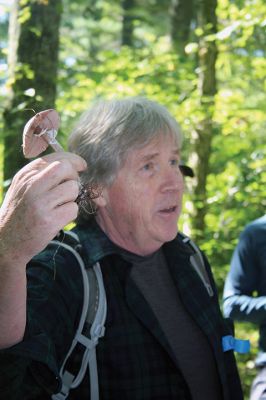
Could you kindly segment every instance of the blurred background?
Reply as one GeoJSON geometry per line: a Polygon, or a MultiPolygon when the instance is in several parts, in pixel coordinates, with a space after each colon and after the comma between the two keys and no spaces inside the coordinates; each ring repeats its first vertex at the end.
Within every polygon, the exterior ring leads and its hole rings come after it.
{"type": "MultiPolygon", "coordinates": [[[[33,0],[0,0],[0,199],[4,193],[16,171],[25,164],[21,148],[23,127],[34,114],[48,108],[55,108],[62,118],[58,139],[64,145],[73,125],[81,112],[97,99],[137,95],[146,96],[165,105],[180,123],[184,134],[183,160],[194,169],[195,178],[187,178],[184,210],[181,223],[183,231],[192,236],[209,257],[221,297],[232,254],[240,232],[248,222],[264,214],[266,206],[266,78],[266,5],[264,0],[33,0]]],[[[257,342],[257,329],[250,324],[240,323],[236,325],[236,336],[252,340],[251,354],[236,356],[247,400],[250,382],[255,374],[254,364],[257,342]]]]}

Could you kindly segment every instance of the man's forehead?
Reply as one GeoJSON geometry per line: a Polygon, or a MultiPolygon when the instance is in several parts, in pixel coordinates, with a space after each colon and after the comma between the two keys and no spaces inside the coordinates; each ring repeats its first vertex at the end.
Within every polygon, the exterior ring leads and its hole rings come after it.
{"type": "Polygon", "coordinates": [[[179,155],[180,153],[180,149],[173,138],[169,137],[164,137],[166,138],[159,138],[137,148],[132,149],[130,152],[133,158],[139,159],[148,158],[153,158],[160,155],[160,154],[166,150],[169,150],[170,153],[174,155],[179,155]]]}

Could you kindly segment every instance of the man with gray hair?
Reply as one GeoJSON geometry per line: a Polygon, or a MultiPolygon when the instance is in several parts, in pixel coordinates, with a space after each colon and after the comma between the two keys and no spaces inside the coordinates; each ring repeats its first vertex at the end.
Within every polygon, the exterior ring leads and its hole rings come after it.
{"type": "MultiPolygon", "coordinates": [[[[190,262],[192,251],[177,226],[181,211],[184,186],[182,171],[191,174],[191,170],[180,166],[182,134],[176,121],[163,106],[143,98],[128,98],[122,100],[100,101],[82,116],[69,139],[69,153],[54,153],[34,160],[16,174],[2,206],[0,217],[1,252],[0,271],[0,392],[2,398],[26,400],[48,399],[61,390],[62,384],[59,372],[78,325],[83,301],[82,283],[75,258],[62,247],[50,247],[49,243],[65,225],[76,219],[73,231],[79,236],[86,265],[89,269],[99,262],[106,294],[107,304],[106,330],[97,347],[97,355],[100,399],[157,400],[242,400],[243,396],[232,348],[225,348],[222,340],[232,334],[221,314],[215,286],[209,265],[203,254],[204,273],[199,275],[190,262]]],[[[90,383],[87,373],[79,386],[70,392],[68,399],[90,399],[90,383]]]]}

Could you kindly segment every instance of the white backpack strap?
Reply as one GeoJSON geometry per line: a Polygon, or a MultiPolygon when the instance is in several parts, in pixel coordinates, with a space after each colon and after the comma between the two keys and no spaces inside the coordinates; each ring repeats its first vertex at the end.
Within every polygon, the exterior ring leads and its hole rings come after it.
{"type": "MultiPolygon", "coordinates": [[[[92,268],[86,269],[83,261],[79,253],[70,245],[55,240],[50,243],[52,243],[65,248],[71,252],[76,258],[80,267],[83,279],[84,293],[83,305],[79,325],[74,338],[60,370],[60,375],[62,382],[62,387],[59,393],[52,395],[52,400],[62,400],[67,399],[70,390],[77,387],[83,379],[87,369],[89,366],[91,395],[90,400],[99,400],[98,378],[96,352],[96,347],[98,343],[98,339],[103,336],[105,330],[104,326],[106,318],[107,308],[106,297],[100,265],[97,262],[92,268]],[[69,371],[65,370],[66,363],[73,352],[78,343],[82,344],[85,348],[82,358],[80,370],[76,376],[72,375],[69,371]],[[84,327],[86,320],[90,327],[89,337],[83,334],[84,327]]],[[[72,231],[71,233],[72,238],[76,236],[72,231]]],[[[79,242],[78,236],[76,240],[79,242]]]]}
{"type": "Polygon", "coordinates": [[[93,322],[91,327],[90,332],[91,339],[94,345],[91,349],[90,355],[88,361],[89,362],[90,380],[91,395],[90,400],[98,400],[99,398],[98,372],[97,366],[96,351],[96,347],[99,338],[104,336],[105,330],[105,323],[107,311],[107,307],[106,296],[104,287],[103,283],[103,279],[99,263],[96,263],[93,268],[97,279],[99,291],[99,302],[97,311],[93,322]]]}

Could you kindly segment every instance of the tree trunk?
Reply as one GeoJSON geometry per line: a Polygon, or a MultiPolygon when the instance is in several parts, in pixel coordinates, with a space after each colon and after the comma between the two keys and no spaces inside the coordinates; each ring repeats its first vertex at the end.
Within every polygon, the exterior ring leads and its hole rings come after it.
{"type": "Polygon", "coordinates": [[[16,0],[13,4],[13,8],[11,13],[9,33],[9,77],[11,84],[11,91],[9,104],[4,113],[4,181],[9,180],[25,163],[22,153],[22,134],[23,128],[28,119],[34,115],[34,111],[37,112],[47,108],[53,108],[55,103],[56,91],[56,85],[58,62],[59,32],[60,20],[62,9],[61,0],[34,0],[28,1],[26,5],[22,6],[20,1],[16,0]]]}
{"type": "Polygon", "coordinates": [[[133,35],[134,27],[133,23],[134,21],[133,10],[135,6],[135,0],[122,0],[123,19],[122,28],[122,45],[126,45],[132,47],[133,45],[133,35]]]}
{"type": "Polygon", "coordinates": [[[171,29],[170,33],[173,47],[179,56],[182,58],[185,54],[184,50],[186,45],[189,41],[191,30],[191,25],[192,21],[195,16],[194,4],[195,0],[172,0],[170,8],[170,17],[171,29]]]}
{"type": "Polygon", "coordinates": [[[194,205],[195,209],[192,224],[193,234],[199,241],[203,238],[205,226],[205,218],[207,210],[207,179],[209,172],[209,167],[212,143],[212,139],[214,134],[213,118],[214,106],[214,97],[216,93],[216,74],[215,67],[217,56],[217,49],[214,36],[217,30],[217,21],[216,14],[217,0],[199,0],[198,7],[198,27],[201,28],[203,33],[199,41],[199,50],[198,54],[199,66],[199,88],[200,102],[199,107],[202,113],[203,117],[196,127],[195,151],[197,155],[197,160],[195,168],[196,178],[196,182],[194,192],[194,205]]]}

